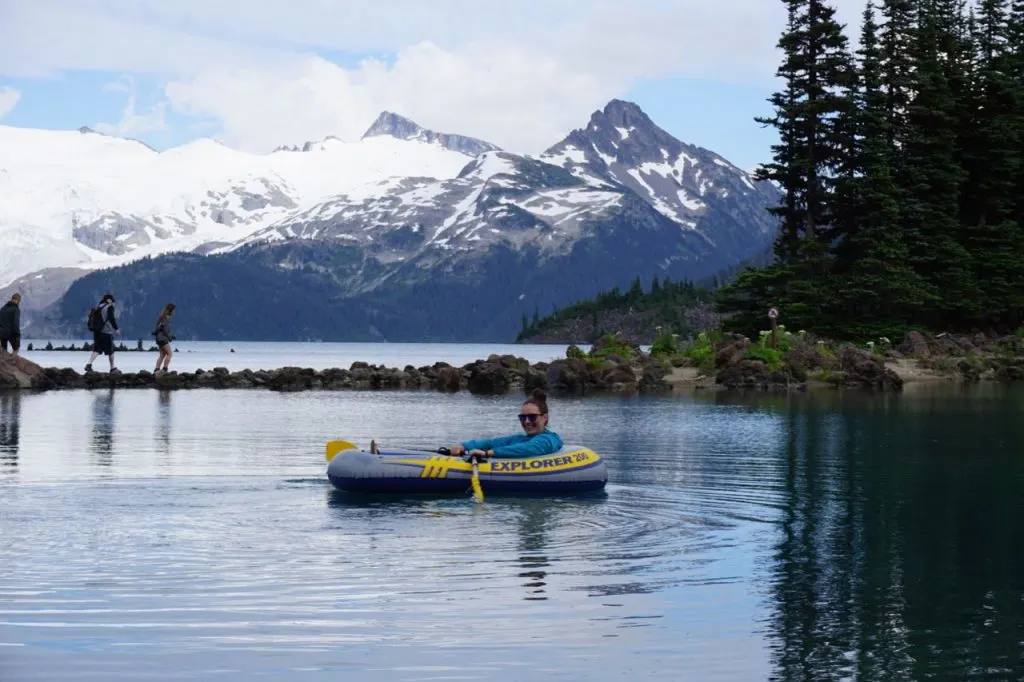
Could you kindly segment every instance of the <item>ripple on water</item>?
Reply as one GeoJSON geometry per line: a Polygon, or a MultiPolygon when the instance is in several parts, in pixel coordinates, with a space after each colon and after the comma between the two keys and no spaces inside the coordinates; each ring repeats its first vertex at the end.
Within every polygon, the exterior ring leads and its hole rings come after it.
{"type": "MultiPolygon", "coordinates": [[[[142,479],[124,483],[15,486],[2,524],[23,529],[0,549],[4,573],[0,581],[0,640],[79,657],[174,650],[180,658],[229,651],[336,656],[355,647],[399,647],[407,650],[495,647],[500,651],[557,642],[557,652],[547,654],[553,673],[609,638],[621,638],[638,629],[661,628],[658,637],[670,637],[673,630],[666,617],[683,618],[665,597],[689,586],[729,585],[742,579],[714,557],[737,543],[736,524],[665,487],[609,486],[606,496],[574,499],[491,499],[482,506],[460,499],[359,502],[312,478],[190,481],[142,479]],[[456,623],[459,636],[445,634],[456,623]]],[[[494,674],[495,666],[482,666],[477,672],[459,668],[474,680],[494,674]]],[[[416,679],[427,670],[406,669],[416,679]]]]}

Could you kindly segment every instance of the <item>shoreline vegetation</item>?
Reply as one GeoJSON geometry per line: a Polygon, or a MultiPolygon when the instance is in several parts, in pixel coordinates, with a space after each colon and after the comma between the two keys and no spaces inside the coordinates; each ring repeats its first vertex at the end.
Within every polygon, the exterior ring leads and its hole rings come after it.
{"type": "Polygon", "coordinates": [[[765,330],[756,341],[736,333],[702,332],[689,341],[680,341],[678,335],[663,332],[646,352],[620,334],[605,334],[586,352],[570,344],[563,359],[533,363],[513,355],[494,355],[457,367],[441,361],[428,366],[396,368],[356,362],[349,367],[320,370],[298,367],[232,371],[222,367],[156,375],[149,371],[109,373],[103,370],[81,374],[71,368],[43,367],[23,357],[0,353],[0,389],[47,391],[96,388],[180,390],[185,389],[260,389],[283,392],[314,390],[428,390],[489,395],[531,391],[538,386],[556,395],[659,394],[708,390],[800,391],[817,388],[846,389],[888,392],[901,392],[907,383],[931,381],[1024,381],[1024,335],[993,336],[930,335],[912,331],[897,345],[884,338],[863,345],[819,339],[803,332],[791,333],[780,325],[774,334],[765,330]]]}

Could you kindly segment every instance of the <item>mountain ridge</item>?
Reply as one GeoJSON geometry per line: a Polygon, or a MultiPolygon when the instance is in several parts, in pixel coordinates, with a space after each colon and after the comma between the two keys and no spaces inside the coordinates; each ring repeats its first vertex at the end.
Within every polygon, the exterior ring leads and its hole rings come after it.
{"type": "Polygon", "coordinates": [[[515,154],[474,138],[433,132],[400,115],[385,111],[355,143],[332,138],[265,155],[236,156],[229,148],[197,142],[166,156],[183,170],[199,159],[214,158],[229,170],[247,170],[247,181],[207,195],[190,217],[140,220],[128,210],[108,210],[75,235],[82,247],[124,262],[74,279],[65,263],[50,264],[47,270],[66,287],[34,285],[51,304],[35,318],[40,332],[80,333],[81,307],[110,288],[118,291],[126,330],[150,325],[148,309],[179,298],[181,337],[259,339],[273,328],[281,340],[510,340],[519,330],[520,315],[537,307],[553,309],[643,277],[666,276],[676,280],[705,278],[763,251],[773,237],[773,221],[764,209],[778,202],[778,191],[710,151],[682,142],[655,124],[635,103],[615,99],[538,156],[515,154]],[[262,313],[256,290],[271,301],[316,298],[296,309],[292,325],[254,329],[233,321],[262,313]],[[169,248],[182,243],[180,234],[164,253],[152,247],[155,227],[191,235],[189,248],[169,248]],[[321,318],[333,308],[343,312],[350,324],[340,326],[321,318]],[[246,272],[234,280],[249,283],[236,289],[226,273],[246,272]],[[196,215],[220,227],[194,224],[196,215]],[[203,288],[216,293],[217,303],[200,292],[203,288]],[[318,172],[305,176],[295,170],[309,167],[318,172]]]}

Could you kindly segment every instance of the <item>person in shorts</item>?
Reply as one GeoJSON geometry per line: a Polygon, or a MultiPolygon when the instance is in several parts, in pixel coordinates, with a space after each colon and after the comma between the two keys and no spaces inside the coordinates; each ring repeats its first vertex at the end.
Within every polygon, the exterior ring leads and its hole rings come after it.
{"type": "Polygon", "coordinates": [[[111,374],[120,372],[115,366],[114,353],[114,335],[119,333],[115,311],[115,300],[113,295],[108,293],[104,295],[97,307],[90,312],[90,326],[93,331],[93,349],[89,360],[85,367],[86,372],[92,372],[92,363],[100,355],[108,355],[111,374]]]}
{"type": "Polygon", "coordinates": [[[173,355],[173,349],[170,342],[174,339],[172,334],[170,322],[176,307],[174,303],[170,303],[165,306],[157,320],[153,334],[159,350],[159,354],[156,363],[156,367],[153,373],[167,372],[169,364],[173,355]]]}

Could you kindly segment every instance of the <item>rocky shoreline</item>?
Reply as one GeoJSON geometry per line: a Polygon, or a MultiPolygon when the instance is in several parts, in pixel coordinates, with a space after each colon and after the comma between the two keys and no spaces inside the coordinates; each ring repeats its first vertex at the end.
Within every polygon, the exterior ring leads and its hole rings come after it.
{"type": "Polygon", "coordinates": [[[297,367],[284,367],[279,369],[230,371],[222,367],[192,372],[172,372],[157,374],[149,371],[108,373],[104,371],[80,373],[71,368],[42,367],[26,359],[5,355],[0,358],[0,389],[55,390],[106,388],[175,390],[186,389],[263,389],[285,392],[313,390],[431,390],[443,392],[468,391],[473,394],[496,395],[512,391],[529,392],[536,386],[561,394],[583,394],[599,392],[632,393],[653,393],[673,390],[664,380],[671,368],[652,358],[641,358],[598,369],[589,368],[585,363],[568,359],[530,364],[526,359],[509,355],[495,355],[458,368],[443,362],[417,368],[409,365],[401,369],[355,362],[348,369],[338,368],[319,370],[297,367]]]}
{"type": "Polygon", "coordinates": [[[673,353],[646,354],[638,346],[614,337],[595,343],[588,354],[571,345],[565,359],[534,363],[512,355],[493,355],[458,368],[442,361],[429,366],[394,368],[357,362],[348,367],[320,370],[299,367],[233,371],[222,367],[156,375],[148,371],[125,373],[90,372],[83,374],[69,368],[43,367],[22,357],[0,354],[0,388],[43,391],[99,388],[179,390],[188,389],[261,389],[283,392],[318,390],[427,390],[488,395],[528,392],[539,386],[556,395],[629,394],[662,394],[683,390],[801,390],[821,386],[882,391],[902,391],[906,381],[937,379],[1024,381],[1024,338],[991,339],[944,336],[930,337],[913,332],[898,347],[883,350],[859,348],[849,344],[834,345],[787,333],[784,350],[767,348],[739,335],[725,335],[673,353]]]}
{"type": "Polygon", "coordinates": [[[672,360],[676,368],[668,380],[676,387],[778,390],[803,390],[816,387],[859,388],[886,391],[902,391],[905,384],[938,381],[976,382],[989,380],[1004,383],[1024,381],[1024,338],[1014,335],[992,337],[979,334],[972,336],[911,332],[896,346],[884,338],[863,347],[784,332],[780,334],[778,350],[771,348],[766,335],[758,343],[738,335],[725,335],[713,340],[705,339],[703,346],[690,347],[672,360]]]}

